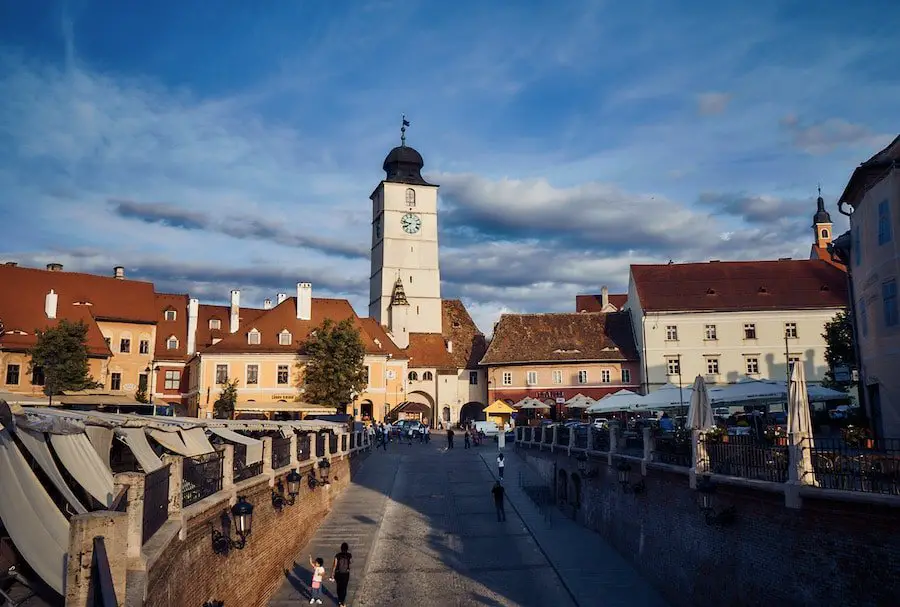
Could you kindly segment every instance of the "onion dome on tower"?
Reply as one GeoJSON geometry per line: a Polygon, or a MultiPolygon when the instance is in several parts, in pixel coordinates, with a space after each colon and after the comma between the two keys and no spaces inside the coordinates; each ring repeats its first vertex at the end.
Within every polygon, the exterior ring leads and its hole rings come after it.
{"type": "Polygon", "coordinates": [[[410,123],[406,119],[404,114],[401,130],[401,145],[392,149],[384,160],[383,168],[386,174],[385,181],[389,182],[416,185],[433,185],[424,180],[420,172],[424,166],[424,161],[420,153],[412,147],[407,146],[405,132],[410,123]]]}

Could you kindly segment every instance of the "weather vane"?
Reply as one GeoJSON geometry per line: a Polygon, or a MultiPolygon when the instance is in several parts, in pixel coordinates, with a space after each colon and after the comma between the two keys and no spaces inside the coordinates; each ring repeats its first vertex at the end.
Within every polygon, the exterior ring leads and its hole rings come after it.
{"type": "Polygon", "coordinates": [[[819,197],[821,197],[821,184],[817,184],[818,194],[819,197]]]}
{"type": "Polygon", "coordinates": [[[405,147],[406,137],[405,132],[406,134],[406,128],[410,126],[410,122],[406,119],[406,115],[402,114],[401,138],[401,147],[405,147]]]}

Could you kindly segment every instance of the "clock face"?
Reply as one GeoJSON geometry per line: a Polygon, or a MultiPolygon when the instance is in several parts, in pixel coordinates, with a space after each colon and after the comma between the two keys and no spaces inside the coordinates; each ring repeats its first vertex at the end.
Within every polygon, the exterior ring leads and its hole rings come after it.
{"type": "Polygon", "coordinates": [[[406,213],[401,219],[401,224],[404,231],[409,234],[415,234],[421,229],[421,219],[418,215],[411,213],[406,213]]]}

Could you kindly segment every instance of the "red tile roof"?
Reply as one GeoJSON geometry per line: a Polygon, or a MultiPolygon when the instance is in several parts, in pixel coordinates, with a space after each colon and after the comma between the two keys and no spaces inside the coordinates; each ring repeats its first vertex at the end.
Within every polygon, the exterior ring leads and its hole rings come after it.
{"type": "Polygon", "coordinates": [[[433,333],[409,333],[409,346],[405,351],[409,361],[408,368],[433,368],[445,371],[455,371],[460,368],[456,363],[453,356],[447,351],[445,338],[441,334],[433,333]]]}
{"type": "Polygon", "coordinates": [[[229,332],[230,309],[225,306],[201,306],[199,324],[205,329],[203,353],[295,353],[311,332],[327,318],[337,322],[346,319],[352,319],[359,330],[368,354],[385,354],[393,351],[380,337],[371,335],[348,301],[341,299],[312,298],[311,320],[296,319],[296,297],[290,297],[270,310],[247,309],[241,308],[240,330],[233,334],[229,332]],[[253,329],[260,331],[260,343],[255,345],[248,344],[248,333],[253,329]],[[291,345],[279,345],[278,336],[285,329],[291,334],[291,345]],[[209,330],[209,318],[221,318],[222,331],[209,330]],[[214,336],[222,339],[216,344],[211,343],[214,336]],[[375,341],[377,337],[381,343],[380,347],[375,341]]]}
{"type": "Polygon", "coordinates": [[[442,300],[442,327],[445,340],[451,341],[453,350],[451,356],[457,369],[476,369],[487,348],[486,339],[472,319],[462,301],[458,299],[442,300]]]}
{"type": "Polygon", "coordinates": [[[818,260],[781,260],[777,261],[719,262],[649,265],[631,265],[631,273],[643,311],[724,311],[839,308],[847,305],[847,275],[832,265],[818,260]]]}
{"type": "MultiPolygon", "coordinates": [[[[576,295],[576,312],[602,312],[602,298],[600,294],[584,294],[582,295],[576,295]]],[[[623,308],[627,300],[627,294],[608,294],[609,303],[619,310],[623,308]]]]}
{"type": "Polygon", "coordinates": [[[847,269],[845,265],[833,259],[830,252],[826,248],[817,246],[813,243],[811,250],[811,259],[817,259],[830,264],[842,271],[846,273],[847,269]]]}
{"type": "Polygon", "coordinates": [[[634,342],[630,316],[627,312],[597,313],[571,313],[523,314],[504,314],[495,327],[493,338],[481,363],[487,365],[507,364],[529,362],[602,361],[633,361],[639,358],[634,342]]]}
{"type": "Polygon", "coordinates": [[[157,327],[155,351],[155,360],[168,361],[187,361],[187,333],[189,296],[185,294],[156,294],[157,316],[157,327]],[[178,341],[178,349],[168,349],[168,339],[174,335],[178,341]],[[166,320],[166,310],[175,310],[176,316],[174,321],[166,320]]]}
{"type": "MultiPolygon", "coordinates": [[[[196,342],[198,351],[212,345],[214,339],[223,339],[230,335],[230,307],[217,305],[201,304],[198,311],[198,324],[196,342]],[[220,329],[210,329],[210,322],[213,318],[220,321],[220,329]]],[[[254,308],[241,308],[239,310],[239,325],[242,326],[246,323],[252,323],[262,315],[266,310],[254,308]]]]}
{"type": "MultiPolygon", "coordinates": [[[[374,319],[369,317],[363,317],[359,319],[361,321],[363,330],[371,337],[373,341],[378,340],[375,345],[382,353],[390,355],[393,359],[406,359],[407,355],[405,351],[398,348],[382,326],[374,319]]],[[[374,354],[378,352],[371,352],[374,354]]]]}
{"type": "Polygon", "coordinates": [[[156,323],[155,295],[152,283],[119,279],[88,274],[0,265],[0,318],[4,325],[6,334],[0,336],[0,348],[21,351],[32,347],[36,341],[35,330],[55,326],[59,319],[86,322],[89,328],[87,339],[89,352],[93,356],[111,356],[110,351],[95,321],[100,320],[152,324],[156,323]],[[45,297],[52,288],[58,295],[56,320],[47,319],[45,312],[45,297]]]}

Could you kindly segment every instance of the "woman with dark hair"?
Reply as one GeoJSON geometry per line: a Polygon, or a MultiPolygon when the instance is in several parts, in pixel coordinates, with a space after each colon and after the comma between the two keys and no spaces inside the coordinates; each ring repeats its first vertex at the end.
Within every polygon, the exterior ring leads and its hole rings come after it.
{"type": "Polygon", "coordinates": [[[350,567],[352,559],[352,554],[350,553],[348,544],[345,542],[341,544],[339,553],[335,555],[333,567],[332,577],[336,582],[339,607],[345,607],[350,574],[350,567]]]}

